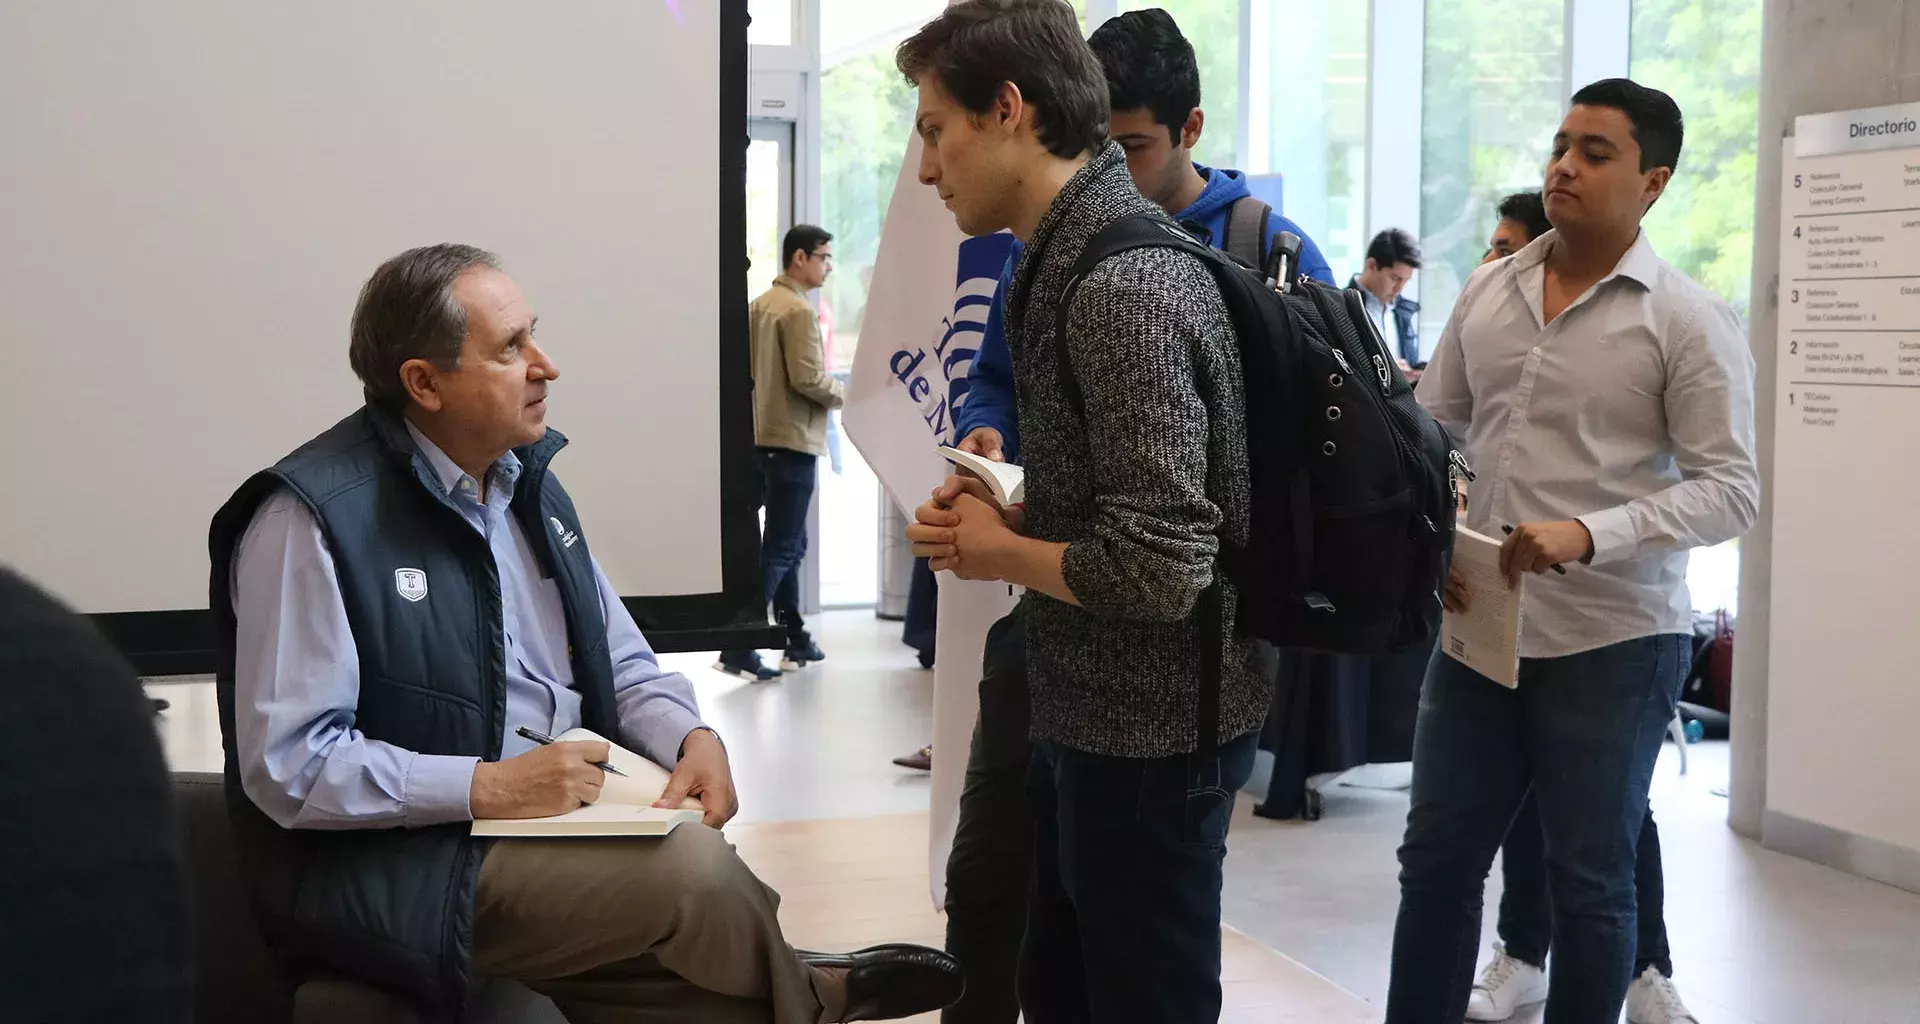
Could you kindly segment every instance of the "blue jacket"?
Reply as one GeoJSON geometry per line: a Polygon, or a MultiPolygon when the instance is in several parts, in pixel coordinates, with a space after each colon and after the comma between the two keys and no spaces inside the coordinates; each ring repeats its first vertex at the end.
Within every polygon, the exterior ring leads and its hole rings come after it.
{"type": "MultiPolygon", "coordinates": [[[[1236,201],[1251,194],[1244,175],[1238,170],[1215,170],[1196,165],[1196,170],[1208,181],[1204,191],[1190,207],[1174,215],[1174,219],[1195,232],[1206,244],[1222,249],[1230,208],[1236,201]]],[[[1315,243],[1298,225],[1276,212],[1270,220],[1273,235],[1289,231],[1302,239],[1300,273],[1329,284],[1334,284],[1330,267],[1315,243]]]]}
{"type": "MultiPolygon", "coordinates": [[[[1019,463],[1017,408],[1013,387],[1011,360],[1005,334],[1003,302],[1023,249],[1017,241],[1000,277],[978,354],[970,367],[968,400],[956,414],[956,435],[962,439],[979,427],[993,427],[1002,435],[1007,461],[1019,463]]],[[[1215,170],[1196,165],[1196,169],[1207,179],[1207,187],[1193,205],[1175,215],[1174,220],[1205,232],[1201,240],[1216,246],[1223,237],[1230,207],[1237,200],[1251,194],[1242,173],[1235,170],[1215,170]]],[[[1270,221],[1274,234],[1290,232],[1302,238],[1301,272],[1330,285],[1334,284],[1330,267],[1315,243],[1298,225],[1275,212],[1270,221]]]]}

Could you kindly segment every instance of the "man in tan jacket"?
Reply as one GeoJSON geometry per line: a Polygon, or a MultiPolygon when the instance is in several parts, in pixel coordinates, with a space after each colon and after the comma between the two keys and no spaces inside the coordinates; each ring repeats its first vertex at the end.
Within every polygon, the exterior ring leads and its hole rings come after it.
{"type": "MultiPolygon", "coordinates": [[[[795,225],[782,242],[783,270],[770,289],[751,303],[750,318],[756,440],[762,475],[762,500],[766,510],[762,554],[765,594],[788,637],[781,668],[794,671],[825,657],[806,629],[800,611],[799,566],[807,550],[806,517],[817,482],[817,458],[825,454],[829,412],[844,405],[843,385],[829,374],[815,310],[805,295],[823,285],[832,270],[831,234],[813,225],[795,225]]],[[[765,665],[756,651],[724,651],[716,669],[753,681],[778,679],[782,672],[765,665]]]]}

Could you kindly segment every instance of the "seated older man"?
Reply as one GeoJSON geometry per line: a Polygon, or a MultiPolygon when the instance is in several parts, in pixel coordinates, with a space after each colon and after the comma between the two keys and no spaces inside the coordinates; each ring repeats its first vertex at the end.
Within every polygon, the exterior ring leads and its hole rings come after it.
{"type": "Polygon", "coordinates": [[[797,953],[781,937],[777,901],[716,831],[737,809],[726,749],[700,718],[689,681],[664,671],[592,556],[573,505],[548,465],[567,441],[545,426],[546,400],[559,371],[534,339],[535,314],[493,255],[467,246],[443,245],[411,250],[383,264],[366,284],[353,317],[349,360],[365,387],[367,405],[244,484],[212,522],[212,589],[222,658],[218,687],[229,791],[256,907],[271,941],[298,963],[342,973],[403,995],[433,1020],[457,1017],[477,977],[515,978],[550,996],[574,1022],[769,1021],[792,1024],[899,1017],[942,1007],[960,994],[959,965],[938,950],[893,945],[838,957],[797,953]],[[556,735],[581,724],[673,768],[667,798],[699,797],[707,819],[661,839],[475,840],[469,821],[560,814],[597,798],[606,743],[533,743],[518,728],[556,735]]]}

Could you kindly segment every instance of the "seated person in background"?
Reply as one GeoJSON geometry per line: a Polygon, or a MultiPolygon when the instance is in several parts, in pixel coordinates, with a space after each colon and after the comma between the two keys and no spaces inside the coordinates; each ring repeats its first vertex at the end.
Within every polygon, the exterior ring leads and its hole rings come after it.
{"type": "Polygon", "coordinates": [[[5,839],[0,841],[0,1019],[38,1024],[138,1021],[148,1024],[184,1024],[192,1019],[194,976],[189,962],[188,887],[182,867],[181,834],[152,710],[132,669],[93,626],[21,578],[0,568],[0,806],[6,814],[5,839]]]}
{"type": "Polygon", "coordinates": [[[777,895],[756,879],[717,830],[737,809],[726,750],[701,720],[687,679],[664,671],[591,554],[580,519],[548,464],[567,441],[545,427],[546,397],[559,372],[533,337],[536,316],[492,254],[467,246],[441,245],[408,251],[382,265],[364,287],[352,320],[350,356],[368,404],[241,487],[212,522],[212,595],[221,661],[217,679],[228,783],[241,855],[268,941],[299,966],[319,966],[396,992],[435,1018],[455,1016],[477,977],[513,977],[550,996],[574,1021],[749,1020],[794,1024],[903,1016],[938,1008],[959,994],[958,964],[938,951],[893,946],[840,957],[802,956],[786,944],[776,919],[777,895]],[[470,820],[560,814],[597,798],[606,743],[533,744],[518,727],[556,735],[581,724],[673,770],[662,805],[697,796],[708,809],[704,825],[683,826],[664,839],[474,840],[470,820]]]}
{"type": "Polygon", "coordinates": [[[1389,346],[1396,349],[1402,370],[1422,364],[1417,319],[1419,304],[1404,297],[1402,293],[1422,264],[1421,249],[1411,236],[1401,229],[1391,228],[1377,234],[1370,243],[1362,272],[1350,281],[1349,286],[1361,290],[1365,308],[1376,329],[1389,346]]]}

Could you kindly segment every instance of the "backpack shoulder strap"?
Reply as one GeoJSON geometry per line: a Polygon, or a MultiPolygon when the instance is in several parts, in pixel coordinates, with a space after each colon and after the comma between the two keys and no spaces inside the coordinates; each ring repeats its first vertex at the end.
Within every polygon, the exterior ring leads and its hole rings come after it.
{"type": "Polygon", "coordinates": [[[1257,270],[1264,270],[1271,238],[1269,226],[1272,210],[1267,203],[1255,196],[1248,195],[1237,199],[1230,208],[1221,247],[1235,259],[1257,270]]]}
{"type": "Polygon", "coordinates": [[[1218,253],[1201,243],[1177,223],[1158,215],[1140,214],[1118,220],[1104,228],[1089,242],[1073,266],[1067,284],[1062,290],[1055,313],[1055,350],[1058,372],[1065,395],[1076,416],[1084,416],[1084,397],[1072,367],[1066,335],[1069,308],[1081,282],[1098,264],[1115,255],[1142,247],[1162,247],[1183,250],[1206,260],[1219,259],[1218,253]]]}
{"type": "MultiPolygon", "coordinates": [[[[1220,253],[1201,243],[1177,223],[1163,217],[1145,214],[1124,218],[1107,226],[1092,239],[1076,261],[1059,300],[1055,316],[1055,349],[1061,386],[1076,416],[1085,418],[1084,398],[1072,366],[1066,337],[1068,311],[1080,283],[1100,262],[1123,252],[1146,247],[1174,248],[1195,255],[1211,266],[1221,261],[1220,253]]],[[[1190,768],[1217,782],[1220,776],[1217,754],[1220,691],[1222,685],[1225,620],[1222,590],[1217,580],[1202,593],[1196,609],[1201,628],[1202,660],[1196,711],[1196,746],[1191,755],[1190,768]]]]}

